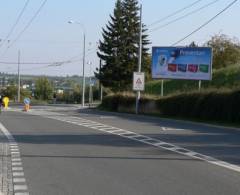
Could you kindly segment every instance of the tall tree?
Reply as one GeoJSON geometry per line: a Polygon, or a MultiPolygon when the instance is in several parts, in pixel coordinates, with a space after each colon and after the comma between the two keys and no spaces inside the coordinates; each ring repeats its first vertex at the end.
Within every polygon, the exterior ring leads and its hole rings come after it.
{"type": "Polygon", "coordinates": [[[220,35],[215,35],[208,41],[206,45],[212,47],[213,49],[213,68],[217,69],[219,68],[226,67],[230,65],[236,64],[236,63],[240,62],[240,44],[238,40],[229,38],[227,35],[222,34],[220,35]]]}
{"type": "MultiPolygon", "coordinates": [[[[139,10],[138,2],[135,0],[117,0],[113,14],[113,16],[110,16],[110,21],[106,26],[102,33],[103,39],[100,43],[98,55],[103,61],[103,67],[98,74],[95,75],[99,78],[101,83],[105,86],[110,88],[114,91],[122,91],[127,89],[131,86],[132,82],[132,76],[134,71],[137,71],[138,58],[139,38],[140,25],[139,10]]],[[[144,72],[145,71],[150,72],[150,64],[147,64],[148,55],[147,53],[148,49],[145,47],[150,43],[147,39],[146,30],[144,26],[142,35],[143,43],[143,64],[142,68],[144,72]]]]}
{"type": "MultiPolygon", "coordinates": [[[[125,55],[126,65],[128,73],[128,74],[125,75],[128,77],[128,82],[131,82],[132,74],[133,71],[137,71],[138,69],[138,62],[139,42],[140,22],[138,1],[136,0],[123,0],[124,18],[125,30],[126,28],[125,35],[125,55]]],[[[147,45],[150,43],[148,39],[147,40],[148,36],[146,33],[147,30],[144,24],[142,27],[142,71],[147,72],[145,73],[150,73],[150,64],[147,63],[148,59],[147,60],[148,56],[147,50],[148,51],[147,45]]]]}
{"type": "Polygon", "coordinates": [[[96,75],[104,86],[114,89],[121,87],[121,80],[120,71],[122,63],[121,62],[121,52],[120,52],[123,48],[123,44],[122,35],[124,31],[123,20],[123,13],[122,4],[120,0],[117,0],[113,14],[114,15],[110,15],[110,20],[112,20],[107,23],[105,30],[103,27],[102,31],[103,41],[100,41],[98,56],[102,59],[104,63],[102,68],[99,73],[100,74],[96,74],[96,75]]]}

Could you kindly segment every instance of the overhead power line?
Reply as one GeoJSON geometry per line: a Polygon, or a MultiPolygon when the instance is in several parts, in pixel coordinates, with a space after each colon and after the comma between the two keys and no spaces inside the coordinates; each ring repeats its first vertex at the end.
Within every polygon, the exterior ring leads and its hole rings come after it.
{"type": "Polygon", "coordinates": [[[233,1],[229,4],[217,14],[211,18],[206,22],[196,29],[184,37],[179,40],[173,44],[171,45],[174,46],[178,44],[192,35],[197,32],[201,29],[207,25],[215,19],[224,12],[234,5],[238,0],[235,0],[233,1]]]}
{"type": "Polygon", "coordinates": [[[174,12],[158,20],[154,22],[147,26],[149,27],[157,24],[164,21],[169,18],[178,14],[179,13],[180,13],[185,10],[192,7],[198,3],[202,1],[203,0],[198,0],[194,2],[178,10],[177,10],[174,12]]]}
{"type": "MultiPolygon", "coordinates": [[[[78,60],[71,60],[77,56],[73,57],[68,60],[56,62],[21,62],[21,64],[26,65],[32,65],[36,64],[35,65],[39,64],[40,65],[45,65],[40,67],[29,68],[21,69],[21,71],[26,71],[37,70],[41,69],[57,67],[62,66],[66,64],[71,64],[77,62],[82,61],[82,58],[78,60]]],[[[19,63],[17,62],[8,62],[0,61],[0,64],[5,64],[16,65],[19,63]]],[[[87,53],[86,57],[95,52],[95,50],[92,51],[87,53]]],[[[10,71],[12,72],[16,72],[19,70],[15,69],[13,70],[10,71]]]]}
{"type": "Polygon", "coordinates": [[[189,16],[195,14],[200,11],[214,4],[220,0],[215,0],[211,2],[207,4],[206,4],[203,6],[188,13],[175,19],[168,22],[162,25],[149,30],[149,32],[153,32],[157,30],[161,29],[171,24],[176,22],[189,16]]]}
{"type": "Polygon", "coordinates": [[[28,5],[30,0],[27,0],[24,5],[14,24],[13,25],[10,30],[6,37],[4,39],[2,43],[0,44],[0,48],[1,48],[11,35],[15,29],[19,22],[22,16],[26,9],[27,5],[28,5]]]}
{"type": "Polygon", "coordinates": [[[15,44],[18,40],[23,34],[30,26],[35,19],[41,11],[45,4],[46,4],[47,0],[44,0],[38,9],[33,16],[26,25],[23,29],[14,40],[15,41],[11,42],[12,43],[8,46],[7,50],[8,49],[15,44]]]}
{"type": "MultiPolygon", "coordinates": [[[[32,64],[43,64],[41,65],[45,64],[49,64],[59,63],[61,62],[21,62],[21,64],[29,65],[32,64]]],[[[12,64],[10,65],[18,64],[18,62],[12,62],[0,61],[0,64],[12,64]]],[[[66,61],[61,61],[64,62],[66,61]]]]}
{"type": "MultiPolygon", "coordinates": [[[[81,53],[80,55],[74,56],[70,58],[67,60],[58,61],[48,62],[21,62],[21,64],[26,65],[34,65],[32,64],[39,65],[37,64],[41,65],[58,66],[61,64],[65,64],[70,63],[78,62],[82,60],[82,56],[80,59],[76,59],[81,56],[83,55],[81,53]]],[[[15,65],[19,63],[15,61],[10,62],[12,61],[0,61],[0,64],[15,65]]],[[[86,56],[87,56],[93,53],[94,52],[96,51],[94,50],[90,50],[88,51],[86,56]]]]}
{"type": "MultiPolygon", "coordinates": [[[[44,69],[58,67],[68,64],[70,64],[82,61],[83,59],[83,57],[77,60],[76,58],[81,55],[83,55],[84,54],[80,54],[80,55],[69,58],[69,60],[54,62],[21,62],[21,64],[26,65],[32,65],[34,64],[45,65],[43,66],[31,68],[22,68],[21,71],[28,71],[44,69]]],[[[0,64],[12,65],[16,65],[19,63],[17,62],[8,62],[0,61],[0,64]]],[[[17,69],[13,69],[9,68],[6,70],[2,70],[0,71],[11,72],[16,72],[19,70],[17,69]]],[[[97,51],[90,49],[92,50],[88,50],[86,57],[95,52],[97,51]]]]}

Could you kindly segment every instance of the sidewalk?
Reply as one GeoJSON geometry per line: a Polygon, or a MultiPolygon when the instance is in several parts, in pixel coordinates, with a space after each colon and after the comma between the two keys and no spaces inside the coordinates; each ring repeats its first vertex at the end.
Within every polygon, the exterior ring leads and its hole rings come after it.
{"type": "Polygon", "coordinates": [[[11,157],[10,152],[9,145],[7,137],[3,134],[1,130],[0,131],[0,195],[13,195],[13,184],[12,180],[11,163],[11,157]]]}

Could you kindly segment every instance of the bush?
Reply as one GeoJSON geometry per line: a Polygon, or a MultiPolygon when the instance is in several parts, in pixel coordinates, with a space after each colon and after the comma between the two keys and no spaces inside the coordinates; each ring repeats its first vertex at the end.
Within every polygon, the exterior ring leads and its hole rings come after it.
{"type": "MultiPolygon", "coordinates": [[[[196,119],[205,120],[209,120],[227,122],[232,122],[236,123],[240,121],[240,90],[231,91],[229,90],[224,90],[220,91],[214,90],[202,92],[195,92],[184,94],[174,95],[162,98],[157,99],[152,97],[142,97],[140,103],[140,113],[149,114],[155,113],[163,116],[196,119]]],[[[135,104],[135,95],[118,94],[105,97],[103,100],[101,107],[111,111],[115,111],[134,112],[135,104]]]]}
{"type": "Polygon", "coordinates": [[[189,93],[189,94],[173,96],[157,100],[158,111],[159,109],[163,115],[168,116],[193,118],[205,120],[213,120],[231,122],[236,122],[240,119],[239,115],[240,111],[240,91],[221,91],[223,92],[211,91],[213,92],[193,93],[189,93]]]}

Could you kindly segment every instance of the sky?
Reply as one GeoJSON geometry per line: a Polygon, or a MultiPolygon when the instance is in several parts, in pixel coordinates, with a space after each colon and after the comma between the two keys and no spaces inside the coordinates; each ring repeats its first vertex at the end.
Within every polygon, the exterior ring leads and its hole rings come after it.
{"type": "MultiPolygon", "coordinates": [[[[20,60],[23,64],[19,65],[21,74],[68,76],[75,75],[82,75],[83,69],[82,65],[83,47],[83,34],[85,28],[86,40],[86,56],[85,73],[87,76],[92,75],[94,70],[99,66],[99,60],[96,54],[97,48],[97,42],[102,38],[101,33],[103,28],[109,20],[109,15],[113,13],[115,0],[70,0],[66,1],[52,0],[47,0],[38,15],[20,37],[16,39],[45,0],[30,0],[18,24],[6,41],[4,41],[15,23],[27,0],[10,0],[1,2],[0,13],[0,62],[9,62],[7,63],[0,63],[0,72],[11,73],[17,74],[17,64],[10,64],[18,62],[18,51],[20,51],[20,60]],[[59,65],[54,62],[70,62],[59,65]],[[69,24],[70,19],[77,23],[69,24]]],[[[204,0],[200,1],[193,6],[155,25],[151,25],[178,10],[196,1],[197,0],[170,0],[166,1],[160,0],[139,0],[143,8],[143,23],[147,25],[149,37],[152,44],[148,47],[157,46],[169,46],[185,36],[203,24],[229,4],[233,0],[204,0]],[[208,4],[212,4],[206,8],[196,12],[196,10],[208,4]],[[179,18],[182,18],[171,24],[167,25],[166,24],[179,18]],[[187,17],[182,17],[187,14],[191,14],[187,17]]],[[[214,35],[219,34],[223,34],[240,39],[240,29],[238,20],[240,13],[240,2],[238,1],[232,7],[222,14],[212,22],[190,37],[178,44],[180,46],[189,44],[193,41],[200,45],[204,44],[214,35]]]]}

